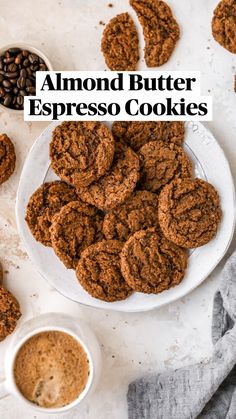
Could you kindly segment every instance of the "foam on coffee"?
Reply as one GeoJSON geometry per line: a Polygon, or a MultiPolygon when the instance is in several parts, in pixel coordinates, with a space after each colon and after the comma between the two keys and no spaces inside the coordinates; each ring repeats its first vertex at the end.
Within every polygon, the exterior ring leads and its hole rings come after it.
{"type": "Polygon", "coordinates": [[[80,343],[67,333],[56,331],[47,331],[35,335],[25,342],[18,352],[15,360],[14,369],[15,382],[18,388],[24,397],[30,401],[42,407],[51,408],[58,408],[67,405],[77,399],[86,386],[89,374],[89,361],[86,353],[80,343]]]}

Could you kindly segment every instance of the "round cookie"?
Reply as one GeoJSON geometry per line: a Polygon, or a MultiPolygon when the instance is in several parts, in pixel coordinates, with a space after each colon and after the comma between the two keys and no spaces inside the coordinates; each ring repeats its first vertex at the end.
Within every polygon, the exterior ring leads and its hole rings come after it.
{"type": "Polygon", "coordinates": [[[141,163],[140,182],[140,188],[154,192],[158,192],[165,185],[175,178],[188,178],[192,177],[192,165],[190,160],[182,148],[171,143],[169,146],[152,141],[143,146],[139,151],[139,155],[141,163]]]}
{"type": "Polygon", "coordinates": [[[5,183],[3,182],[7,181],[14,171],[15,167],[16,158],[14,146],[12,142],[6,134],[0,134],[0,184],[5,183]]]}
{"type": "Polygon", "coordinates": [[[137,121],[128,122],[126,121],[122,122],[118,121],[113,123],[112,128],[112,132],[116,140],[126,143],[129,146],[135,151],[137,151],[146,144],[151,141],[158,141],[164,142],[168,144],[173,143],[178,145],[182,145],[184,138],[185,130],[183,122],[167,122],[159,121],[153,122],[141,121],[135,122],[137,121]]]}
{"type": "Polygon", "coordinates": [[[51,246],[51,238],[49,230],[53,217],[63,206],[72,201],[76,201],[78,198],[75,188],[61,181],[50,182],[45,183],[38,188],[33,194],[28,202],[25,219],[35,239],[46,246],[51,246]]]}
{"type": "Polygon", "coordinates": [[[14,296],[7,290],[4,287],[0,286],[0,341],[4,339],[10,334],[13,332],[16,326],[17,322],[21,316],[20,307],[18,302],[14,296]]]}
{"type": "Polygon", "coordinates": [[[236,4],[235,0],[221,0],[214,11],[212,22],[212,33],[215,40],[222,46],[230,52],[236,54],[236,4]]]}
{"type": "Polygon", "coordinates": [[[125,299],[133,292],[125,281],[120,270],[120,255],[123,245],[123,244],[116,240],[104,240],[95,244],[94,244],[89,247],[82,253],[81,258],[77,266],[76,273],[78,279],[81,285],[90,295],[103,301],[112,302],[125,299]]]}
{"type": "Polygon", "coordinates": [[[159,208],[158,213],[160,226],[166,238],[170,240],[176,244],[185,248],[195,248],[206,244],[215,236],[220,222],[222,214],[220,206],[220,200],[217,192],[213,186],[204,180],[198,179],[176,179],[164,187],[159,197],[159,208]]]}
{"type": "Polygon", "coordinates": [[[125,201],[133,191],[139,179],[139,173],[140,165],[138,156],[129,148],[123,145],[117,144],[114,160],[110,171],[104,176],[97,181],[85,188],[77,190],[78,193],[82,200],[97,207],[102,210],[111,210],[125,201]]]}
{"type": "Polygon", "coordinates": [[[128,13],[123,13],[114,17],[107,25],[104,30],[101,43],[101,49],[103,53],[106,63],[109,69],[115,71],[131,71],[136,69],[137,63],[139,59],[139,43],[137,30],[134,23],[132,19],[128,13]]]}
{"type": "Polygon", "coordinates": [[[187,265],[187,255],[186,251],[170,242],[159,232],[158,233],[154,227],[146,230],[141,230],[132,235],[125,244],[121,253],[121,271],[126,281],[132,289],[139,292],[156,294],[168,289],[178,284],[182,281],[187,265]]]}
{"type": "Polygon", "coordinates": [[[173,52],[180,35],[180,31],[179,26],[173,16],[171,8],[163,1],[159,0],[130,0],[130,4],[137,14],[140,23],[143,29],[143,33],[145,42],[144,54],[145,62],[148,67],[156,67],[162,65],[168,61],[173,52]]]}
{"type": "Polygon", "coordinates": [[[116,239],[120,241],[125,241],[138,230],[145,229],[151,227],[158,227],[158,196],[148,191],[137,191],[132,194],[126,202],[105,215],[103,226],[103,233],[107,239],[116,239]]]}
{"type": "Polygon", "coordinates": [[[75,201],[66,205],[54,216],[50,230],[52,246],[56,254],[68,269],[75,269],[78,263],[82,251],[94,242],[102,240],[102,230],[103,214],[99,212],[96,208],[79,201],[75,201]]]}
{"type": "Polygon", "coordinates": [[[50,145],[50,156],[52,168],[61,179],[78,187],[86,187],[94,181],[98,180],[110,167],[113,159],[115,143],[112,134],[106,125],[99,122],[82,122],[64,122],[55,128],[50,145]]]}

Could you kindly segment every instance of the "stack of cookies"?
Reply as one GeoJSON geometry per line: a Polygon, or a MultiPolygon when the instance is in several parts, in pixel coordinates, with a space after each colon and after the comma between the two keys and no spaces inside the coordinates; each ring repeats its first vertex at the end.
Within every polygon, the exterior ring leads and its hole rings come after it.
{"type": "Polygon", "coordinates": [[[213,186],[202,180],[193,178],[192,163],[182,147],[184,138],[184,124],[180,122],[114,122],[111,131],[105,124],[98,122],[65,122],[55,128],[50,144],[51,167],[61,180],[42,184],[32,195],[27,206],[26,220],[30,229],[36,240],[47,246],[52,246],[56,254],[68,269],[74,269],[81,285],[93,297],[110,302],[126,299],[134,291],[146,293],[159,293],[179,284],[183,279],[187,266],[188,253],[186,249],[204,245],[214,237],[221,219],[221,213],[219,197],[213,186]]]}

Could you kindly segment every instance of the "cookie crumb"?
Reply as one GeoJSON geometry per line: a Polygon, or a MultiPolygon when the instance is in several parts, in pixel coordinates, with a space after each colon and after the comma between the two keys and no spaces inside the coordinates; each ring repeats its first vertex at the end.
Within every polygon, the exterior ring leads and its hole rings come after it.
{"type": "Polygon", "coordinates": [[[110,8],[111,8],[115,6],[111,3],[109,3],[108,6],[110,8]]]}
{"type": "Polygon", "coordinates": [[[99,21],[99,25],[105,26],[105,23],[103,21],[99,21]]]}

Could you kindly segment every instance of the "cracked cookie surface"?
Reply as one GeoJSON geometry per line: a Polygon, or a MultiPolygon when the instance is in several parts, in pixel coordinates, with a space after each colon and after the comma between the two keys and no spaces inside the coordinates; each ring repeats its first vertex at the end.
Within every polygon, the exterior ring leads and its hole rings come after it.
{"type": "Polygon", "coordinates": [[[96,180],[103,176],[110,167],[113,159],[115,146],[113,136],[107,126],[99,122],[64,122],[56,127],[53,133],[52,139],[50,143],[50,156],[52,168],[57,175],[63,180],[77,187],[86,187],[96,180]]]}
{"type": "Polygon", "coordinates": [[[132,19],[128,13],[123,13],[114,17],[107,25],[104,30],[101,43],[101,49],[103,53],[106,63],[109,69],[115,71],[131,71],[136,69],[137,63],[139,59],[139,43],[137,30],[135,25],[132,19]]]}
{"type": "Polygon", "coordinates": [[[82,251],[95,242],[103,239],[102,232],[103,214],[94,207],[81,201],[75,201],[64,206],[59,213],[54,216],[50,230],[52,245],[56,254],[68,269],[75,269],[78,263],[82,251]]]}
{"type": "Polygon", "coordinates": [[[139,155],[141,163],[140,180],[139,187],[153,192],[157,192],[172,180],[176,178],[192,178],[192,164],[182,147],[179,147],[173,144],[167,145],[152,141],[144,145],[139,151],[139,155]]]}
{"type": "Polygon", "coordinates": [[[126,281],[133,290],[145,293],[159,293],[172,287],[179,284],[182,280],[187,266],[187,253],[181,248],[170,242],[159,232],[158,233],[154,227],[146,230],[141,230],[132,235],[124,245],[121,254],[121,271],[126,281]]]}
{"type": "Polygon", "coordinates": [[[147,191],[137,191],[132,194],[125,203],[105,215],[103,226],[103,232],[107,240],[108,239],[116,239],[124,242],[134,233],[139,230],[160,225],[158,224],[158,199],[157,195],[147,191]]]}
{"type": "Polygon", "coordinates": [[[79,196],[86,202],[93,205],[102,210],[110,210],[114,208],[125,201],[133,191],[139,179],[139,172],[140,166],[139,159],[135,152],[126,146],[117,144],[113,163],[108,173],[97,181],[93,183],[86,188],[82,188],[77,190],[79,196]]]}
{"type": "Polygon", "coordinates": [[[212,33],[214,38],[219,44],[232,53],[236,54],[236,0],[221,0],[214,11],[212,22],[212,33]]]}
{"type": "Polygon", "coordinates": [[[159,196],[159,208],[158,213],[160,226],[166,238],[180,246],[187,248],[193,248],[201,246],[209,242],[216,234],[222,215],[219,196],[212,184],[200,179],[177,179],[165,186],[159,196]]]}
{"type": "Polygon", "coordinates": [[[43,183],[33,194],[29,200],[27,207],[25,219],[35,239],[46,246],[51,246],[51,238],[49,230],[51,226],[53,216],[65,205],[70,202],[78,199],[75,188],[61,181],[43,183]]]}
{"type": "Polygon", "coordinates": [[[185,130],[183,122],[179,122],[159,121],[155,122],[137,121],[127,121],[123,122],[117,121],[112,124],[112,132],[116,140],[126,144],[131,147],[134,151],[138,151],[144,145],[151,141],[163,142],[168,144],[173,143],[177,145],[182,145],[184,138],[185,130]]]}
{"type": "Polygon", "coordinates": [[[0,185],[9,179],[9,178],[13,173],[15,169],[15,164],[16,160],[15,149],[13,144],[9,137],[5,134],[0,134],[0,185]]]}
{"type": "Polygon", "coordinates": [[[147,67],[156,67],[162,65],[168,61],[173,52],[180,35],[179,26],[175,19],[169,6],[164,1],[158,0],[130,0],[130,4],[137,14],[140,23],[143,29],[145,43],[144,54],[147,67]]]}
{"type": "Polygon", "coordinates": [[[21,313],[19,304],[17,300],[12,294],[12,293],[4,288],[5,287],[0,286],[0,341],[4,339],[10,334],[13,332],[16,326],[17,322],[21,316],[21,313]]]}
{"type": "Polygon", "coordinates": [[[109,302],[117,301],[125,299],[133,292],[122,276],[120,268],[120,255],[123,245],[122,243],[116,240],[103,240],[102,242],[92,245],[85,250],[82,254],[76,270],[76,274],[79,281],[83,288],[93,297],[109,302]]]}

